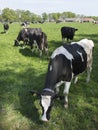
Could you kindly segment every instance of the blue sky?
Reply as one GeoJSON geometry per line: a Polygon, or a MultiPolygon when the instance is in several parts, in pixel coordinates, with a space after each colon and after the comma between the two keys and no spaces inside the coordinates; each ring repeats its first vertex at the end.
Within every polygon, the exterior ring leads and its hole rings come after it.
{"type": "Polygon", "coordinates": [[[45,12],[47,13],[58,12],[62,12],[60,13],[70,11],[74,13],[88,16],[98,16],[98,0],[0,0],[0,8],[1,10],[7,7],[12,9],[16,10],[16,9],[29,10],[34,13],[39,14],[39,15],[45,12]]]}

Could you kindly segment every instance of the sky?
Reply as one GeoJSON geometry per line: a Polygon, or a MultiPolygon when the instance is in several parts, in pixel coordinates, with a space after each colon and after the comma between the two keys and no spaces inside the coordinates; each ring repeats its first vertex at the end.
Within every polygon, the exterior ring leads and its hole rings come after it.
{"type": "Polygon", "coordinates": [[[52,13],[61,12],[59,13],[67,12],[69,11],[74,13],[77,14],[88,16],[98,16],[98,0],[0,0],[0,10],[1,10],[8,7],[8,8],[16,10],[16,9],[27,10],[28,10],[33,13],[40,15],[45,12],[48,13],[52,13]]]}

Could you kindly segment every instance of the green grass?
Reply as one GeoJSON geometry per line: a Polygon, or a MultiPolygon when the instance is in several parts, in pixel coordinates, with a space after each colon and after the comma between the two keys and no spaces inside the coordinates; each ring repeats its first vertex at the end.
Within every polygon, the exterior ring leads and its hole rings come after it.
{"type": "MultiPolygon", "coordinates": [[[[83,38],[88,38],[93,40],[95,44],[94,55],[93,53],[94,59],[93,67],[90,84],[85,82],[86,77],[86,73],[84,73],[79,77],[79,81],[77,85],[72,84],[70,89],[69,98],[69,107],[66,111],[63,106],[63,101],[55,100],[53,108],[51,112],[51,118],[48,123],[44,123],[40,121],[41,113],[41,108],[39,104],[39,100],[35,97],[29,94],[29,90],[35,89],[40,91],[44,88],[45,77],[48,65],[48,61],[45,55],[40,59],[37,52],[33,54],[27,46],[24,50],[20,47],[14,47],[14,41],[18,33],[21,28],[18,23],[10,24],[10,28],[7,34],[0,34],[0,130],[98,130],[98,25],[94,25],[90,23],[61,23],[57,24],[55,23],[33,24],[29,25],[32,27],[41,27],[48,37],[49,51],[50,56],[54,49],[62,44],[60,29],[63,26],[70,26],[78,28],[78,30],[74,38],[74,41],[77,41],[83,38]]],[[[0,31],[3,32],[2,24],[0,24],[0,31]]],[[[63,86],[60,88],[63,89],[63,86]]]]}

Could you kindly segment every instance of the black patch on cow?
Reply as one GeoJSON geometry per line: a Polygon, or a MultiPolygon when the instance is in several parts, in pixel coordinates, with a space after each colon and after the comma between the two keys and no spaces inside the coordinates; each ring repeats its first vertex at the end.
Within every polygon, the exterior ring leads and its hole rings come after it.
{"type": "Polygon", "coordinates": [[[79,30],[72,27],[67,27],[65,26],[61,28],[61,31],[62,39],[65,38],[67,38],[67,42],[70,38],[70,40],[74,40],[73,39],[75,32],[75,31],[79,30]]]}
{"type": "Polygon", "coordinates": [[[77,74],[81,73],[86,69],[87,65],[87,55],[83,47],[77,44],[73,44],[71,45],[63,45],[65,49],[66,48],[68,52],[72,54],[74,58],[72,61],[72,66],[74,75],[79,75],[77,74]],[[83,58],[83,62],[81,56],[77,53],[78,52],[82,53],[83,58]]]}
{"type": "Polygon", "coordinates": [[[55,89],[54,87],[56,84],[57,83],[61,81],[61,80],[64,81],[70,81],[72,77],[72,76],[71,61],[66,58],[63,54],[60,54],[56,56],[54,57],[56,58],[50,59],[49,67],[48,65],[48,71],[46,77],[45,83],[45,87],[52,89],[52,90],[55,89]],[[50,70],[50,68],[52,65],[52,70],[50,70]]]}

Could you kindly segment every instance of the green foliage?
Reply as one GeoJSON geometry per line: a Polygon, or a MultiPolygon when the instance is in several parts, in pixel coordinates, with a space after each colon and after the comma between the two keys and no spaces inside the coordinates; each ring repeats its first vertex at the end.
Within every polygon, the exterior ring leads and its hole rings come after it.
{"type": "Polygon", "coordinates": [[[48,17],[47,13],[43,13],[42,16],[42,17],[45,22],[48,18],[48,17]]]}
{"type": "MultiPolygon", "coordinates": [[[[18,10],[20,9],[14,10],[9,8],[5,8],[2,10],[0,10],[1,14],[0,15],[0,21],[4,21],[15,22],[15,21],[18,22],[22,21],[22,22],[26,21],[36,23],[34,22],[45,21],[49,21],[47,20],[52,21],[52,20],[56,21],[61,18],[65,19],[66,18],[71,18],[82,17],[80,18],[84,17],[88,17],[89,16],[85,16],[81,14],[79,15],[80,14],[76,14],[72,12],[68,12],[58,13],[60,12],[50,13],[48,14],[44,12],[42,15],[38,15],[29,11],[30,10],[18,10]]],[[[96,21],[98,18],[97,16],[96,16],[92,16],[92,19],[93,17],[96,21]]],[[[91,17],[90,15],[89,17],[91,17]]]]}
{"type": "Polygon", "coordinates": [[[71,12],[63,12],[63,14],[62,15],[66,18],[75,18],[76,16],[76,14],[71,12]]]}
{"type": "Polygon", "coordinates": [[[14,10],[8,8],[4,8],[6,9],[3,9],[2,14],[2,18],[6,21],[13,21],[14,20],[15,21],[17,17],[17,16],[14,10]]]}
{"type": "MultiPolygon", "coordinates": [[[[55,100],[53,108],[51,112],[51,117],[50,122],[44,123],[40,121],[41,112],[41,108],[39,104],[39,100],[31,95],[30,96],[29,90],[33,90],[32,89],[40,91],[44,88],[45,77],[49,61],[45,55],[41,58],[39,58],[39,54],[36,50],[33,54],[28,46],[24,49],[20,47],[14,47],[14,41],[16,38],[21,27],[20,27],[19,23],[14,23],[10,25],[9,33],[4,34],[0,33],[0,130],[98,130],[98,71],[98,29],[98,25],[94,25],[90,23],[60,23],[58,24],[54,23],[34,24],[30,24],[31,27],[41,27],[43,31],[47,34],[48,38],[49,50],[49,57],[54,49],[62,44],[60,28],[63,26],[69,26],[74,27],[78,29],[74,38],[74,41],[77,41],[83,38],[87,38],[93,40],[95,44],[94,53],[93,55],[94,59],[92,74],[90,83],[87,84],[85,81],[86,77],[86,72],[79,76],[79,81],[76,85],[72,83],[70,90],[69,97],[69,107],[66,111],[63,105],[63,101],[55,100]]],[[[2,24],[0,24],[0,31],[3,32],[2,24]]],[[[62,92],[64,86],[61,86],[61,94],[62,92]]]]}
{"type": "Polygon", "coordinates": [[[31,15],[30,11],[26,10],[28,11],[21,11],[21,21],[29,21],[30,23],[31,19],[31,15]]]}

